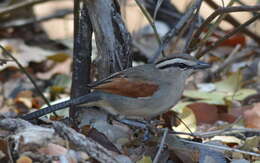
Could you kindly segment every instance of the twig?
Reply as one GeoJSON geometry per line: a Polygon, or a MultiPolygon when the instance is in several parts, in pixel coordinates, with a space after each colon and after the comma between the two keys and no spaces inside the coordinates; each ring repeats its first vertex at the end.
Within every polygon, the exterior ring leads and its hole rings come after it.
{"type": "MultiPolygon", "coordinates": [[[[240,0],[235,1],[240,5],[242,6],[246,6],[248,5],[240,0]]],[[[253,11],[252,14],[255,15],[258,13],[255,11],[253,11]]],[[[259,3],[258,2],[258,4],[259,4],[259,3]]]]}
{"type": "Polygon", "coordinates": [[[31,6],[37,4],[47,2],[51,0],[28,0],[26,1],[22,1],[19,3],[6,7],[0,9],[0,17],[11,12],[14,12],[19,9],[31,6]]]}
{"type": "Polygon", "coordinates": [[[238,55],[237,54],[238,50],[239,51],[241,47],[241,45],[239,44],[237,45],[236,46],[224,61],[224,63],[220,66],[219,67],[216,71],[213,72],[214,74],[219,73],[225,69],[226,67],[227,66],[234,62],[230,62],[235,60],[235,57],[236,59],[238,55]]]}
{"type": "Polygon", "coordinates": [[[148,62],[155,62],[156,60],[159,56],[162,50],[164,50],[167,45],[175,35],[179,33],[179,32],[182,28],[192,16],[194,12],[200,5],[202,1],[203,0],[196,0],[194,4],[193,5],[179,21],[174,28],[173,28],[168,32],[166,34],[163,38],[162,44],[161,45],[158,49],[154,55],[154,57],[148,62]]]}
{"type": "Polygon", "coordinates": [[[196,57],[199,58],[209,51],[214,49],[219,46],[222,42],[226,40],[235,34],[245,29],[247,25],[248,26],[249,25],[259,18],[260,18],[260,14],[258,14],[256,15],[247,21],[243,24],[239,26],[229,33],[227,34],[212,45],[208,46],[205,50],[201,52],[196,54],[196,57]]]}
{"type": "MultiPolygon", "coordinates": [[[[159,12],[161,12],[166,15],[175,19],[179,19],[183,16],[180,14],[175,12],[171,12],[171,9],[170,11],[163,8],[160,8],[159,12]]],[[[154,3],[152,3],[149,1],[144,1],[145,3],[146,8],[153,9],[154,7],[154,3]]]]}
{"type": "MultiPolygon", "coordinates": [[[[260,130],[256,129],[246,128],[235,128],[230,127],[223,129],[219,130],[204,132],[197,132],[191,133],[183,132],[169,131],[169,134],[180,135],[186,135],[196,137],[204,138],[208,138],[213,137],[217,135],[227,135],[239,133],[253,133],[259,135],[260,135],[260,130]]],[[[158,131],[158,132],[162,132],[160,128],[158,131]]]]}
{"type": "Polygon", "coordinates": [[[55,18],[60,18],[72,13],[73,11],[69,9],[63,9],[65,10],[61,10],[54,13],[50,15],[41,17],[39,18],[32,18],[21,20],[16,20],[9,22],[1,24],[0,23],[0,28],[18,27],[19,27],[35,23],[39,23],[45,21],[55,18]]]}
{"type": "Polygon", "coordinates": [[[245,151],[237,149],[227,147],[223,146],[216,145],[210,144],[200,143],[192,141],[181,139],[179,140],[182,142],[187,143],[195,145],[207,147],[221,150],[235,152],[241,153],[254,156],[259,157],[260,157],[260,154],[252,152],[245,151]]]}
{"type": "Polygon", "coordinates": [[[198,19],[199,21],[199,12],[201,7],[202,1],[201,2],[199,5],[197,10],[196,11],[196,12],[193,17],[191,21],[190,27],[188,33],[187,37],[186,38],[186,42],[184,47],[182,51],[185,53],[186,53],[190,43],[192,39],[193,34],[196,27],[197,21],[198,19]]]}
{"type": "Polygon", "coordinates": [[[194,49],[195,49],[195,44],[199,41],[199,37],[200,35],[203,31],[215,18],[221,14],[233,12],[237,12],[250,11],[259,11],[260,9],[260,5],[256,6],[239,6],[223,8],[218,9],[213,12],[203,23],[198,29],[195,33],[193,37],[193,39],[190,44],[189,47],[188,51],[190,52],[191,51],[194,49]]]}
{"type": "Polygon", "coordinates": [[[182,124],[183,122],[183,125],[187,128],[190,133],[190,134],[194,134],[193,133],[191,130],[183,120],[178,116],[175,117],[178,119],[182,124]]]}
{"type": "MultiPolygon", "coordinates": [[[[112,17],[112,20],[116,25],[117,23],[118,33],[120,33],[120,38],[118,35],[118,39],[122,41],[119,42],[123,41],[122,45],[123,44],[124,44],[123,47],[116,47],[118,48],[122,48],[122,52],[125,58],[124,59],[121,57],[123,56],[118,53],[115,54],[115,63],[119,64],[118,65],[116,71],[121,71],[132,66],[132,57],[130,52],[131,50],[130,41],[131,43],[132,39],[127,31],[121,16],[120,13],[116,14],[112,17]]],[[[118,2],[116,1],[115,1],[113,2],[118,2]]]]}
{"type": "Polygon", "coordinates": [[[24,120],[20,119],[7,118],[5,119],[0,120],[0,128],[3,129],[11,131],[14,131],[15,133],[16,130],[23,129],[27,127],[32,126],[32,124],[24,120]]]}
{"type": "Polygon", "coordinates": [[[14,61],[12,59],[4,58],[0,58],[0,66],[6,64],[8,62],[14,61]]]}
{"type": "Polygon", "coordinates": [[[238,133],[244,133],[248,132],[253,133],[260,135],[260,130],[256,129],[246,128],[225,128],[225,129],[213,131],[205,132],[200,132],[202,133],[197,132],[193,133],[194,135],[195,136],[203,138],[207,138],[212,137],[218,135],[228,135],[238,133]]]}
{"type": "MultiPolygon", "coordinates": [[[[161,39],[157,30],[153,19],[148,12],[142,5],[139,1],[140,0],[135,0],[136,3],[141,10],[144,15],[148,21],[152,28],[154,32],[159,46],[162,44],[161,39]]],[[[165,56],[164,52],[162,51],[163,56],[165,56]]]]}
{"type": "MultiPolygon", "coordinates": [[[[206,32],[204,37],[200,40],[196,47],[197,47],[197,53],[201,52],[202,48],[203,48],[207,41],[213,33],[218,26],[219,26],[222,21],[227,15],[227,13],[221,13],[220,15],[214,23],[209,27],[207,32],[206,32]]],[[[234,4],[236,0],[231,0],[226,7],[230,7],[234,4]]],[[[222,3],[223,7],[224,7],[224,3],[222,0],[223,5],[222,3]]]]}
{"type": "Polygon", "coordinates": [[[8,55],[15,63],[16,61],[16,63],[21,71],[26,75],[33,85],[38,93],[42,98],[48,106],[49,107],[51,106],[48,100],[47,99],[42,93],[40,89],[37,85],[33,78],[31,76],[20,63],[12,54],[1,45],[0,46],[0,47],[6,55],[8,55]]]}
{"type": "Polygon", "coordinates": [[[180,31],[178,35],[176,37],[172,43],[171,41],[171,47],[170,45],[169,50],[171,53],[175,51],[176,50],[177,52],[178,48],[177,50],[179,40],[182,38],[185,33],[190,27],[190,25],[194,17],[194,14],[183,27],[180,31]]]}
{"type": "MultiPolygon", "coordinates": [[[[249,31],[251,30],[246,29],[245,28],[243,32],[250,37],[256,42],[259,44],[260,44],[260,36],[259,36],[253,32],[249,31]]],[[[228,14],[225,18],[226,22],[227,21],[235,27],[239,26],[240,24],[240,22],[236,20],[233,16],[229,15],[228,14]]],[[[210,0],[205,0],[205,1],[208,5],[214,9],[218,9],[219,7],[214,1],[210,0]]]]}
{"type": "Polygon", "coordinates": [[[192,133],[184,132],[170,131],[169,132],[170,134],[181,135],[186,135],[196,137],[194,136],[197,136],[192,133]]]}
{"type": "Polygon", "coordinates": [[[89,155],[95,159],[103,163],[114,163],[121,162],[116,158],[116,154],[108,150],[96,142],[92,139],[81,134],[77,132],[73,129],[68,127],[64,124],[60,122],[54,122],[53,125],[54,128],[56,133],[62,137],[68,140],[73,144],[79,149],[86,152],[89,155]]]}
{"type": "Polygon", "coordinates": [[[159,161],[159,157],[163,149],[165,142],[166,137],[168,133],[168,129],[166,127],[164,130],[164,133],[161,141],[160,144],[159,148],[153,161],[153,163],[157,163],[159,161]]]}
{"type": "MultiPolygon", "coordinates": [[[[230,127],[223,129],[219,130],[204,132],[197,132],[191,133],[183,132],[169,131],[169,134],[180,135],[186,135],[196,137],[204,138],[208,138],[218,135],[227,135],[239,133],[253,133],[257,135],[260,135],[260,130],[256,129],[246,128],[235,128],[230,127]]],[[[158,131],[158,132],[162,132],[160,128],[158,131]]]]}
{"type": "Polygon", "coordinates": [[[164,0],[158,0],[156,4],[156,5],[153,16],[153,19],[155,22],[157,14],[160,8],[160,7],[164,0]]]}

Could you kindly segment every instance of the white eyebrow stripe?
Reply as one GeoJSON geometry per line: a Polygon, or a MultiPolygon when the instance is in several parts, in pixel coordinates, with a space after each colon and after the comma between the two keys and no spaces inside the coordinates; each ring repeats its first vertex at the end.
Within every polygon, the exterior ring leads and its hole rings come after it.
{"type": "Polygon", "coordinates": [[[157,64],[156,63],[156,68],[158,68],[163,67],[167,65],[171,65],[175,63],[183,63],[187,65],[190,65],[190,61],[188,61],[184,59],[178,58],[173,58],[175,59],[171,59],[163,61],[157,64]]]}

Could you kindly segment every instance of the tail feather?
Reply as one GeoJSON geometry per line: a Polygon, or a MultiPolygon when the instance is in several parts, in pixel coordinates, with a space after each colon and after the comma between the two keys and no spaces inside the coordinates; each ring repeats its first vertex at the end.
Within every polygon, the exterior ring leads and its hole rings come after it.
{"type": "Polygon", "coordinates": [[[95,92],[82,96],[71,99],[57,104],[55,104],[49,107],[46,107],[34,112],[21,116],[22,119],[29,120],[35,119],[52,112],[63,109],[72,105],[78,105],[91,102],[100,100],[101,99],[98,93],[96,92],[95,92]]]}

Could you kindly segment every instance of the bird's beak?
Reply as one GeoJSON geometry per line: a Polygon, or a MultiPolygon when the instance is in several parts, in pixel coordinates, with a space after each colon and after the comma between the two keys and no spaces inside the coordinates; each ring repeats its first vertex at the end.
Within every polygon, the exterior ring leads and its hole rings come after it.
{"type": "Polygon", "coordinates": [[[195,69],[206,69],[211,67],[211,65],[207,63],[201,61],[197,61],[196,65],[192,66],[194,70],[195,69]]]}

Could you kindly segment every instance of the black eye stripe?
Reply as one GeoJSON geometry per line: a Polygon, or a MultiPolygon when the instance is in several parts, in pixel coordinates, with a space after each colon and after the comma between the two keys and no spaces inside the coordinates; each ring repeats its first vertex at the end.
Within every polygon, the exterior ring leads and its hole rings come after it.
{"type": "Polygon", "coordinates": [[[172,64],[165,65],[161,67],[158,68],[160,69],[164,69],[170,67],[178,67],[183,69],[187,69],[192,67],[183,63],[174,63],[172,64]]]}
{"type": "Polygon", "coordinates": [[[185,68],[191,67],[183,63],[176,63],[176,67],[185,68]]]}

